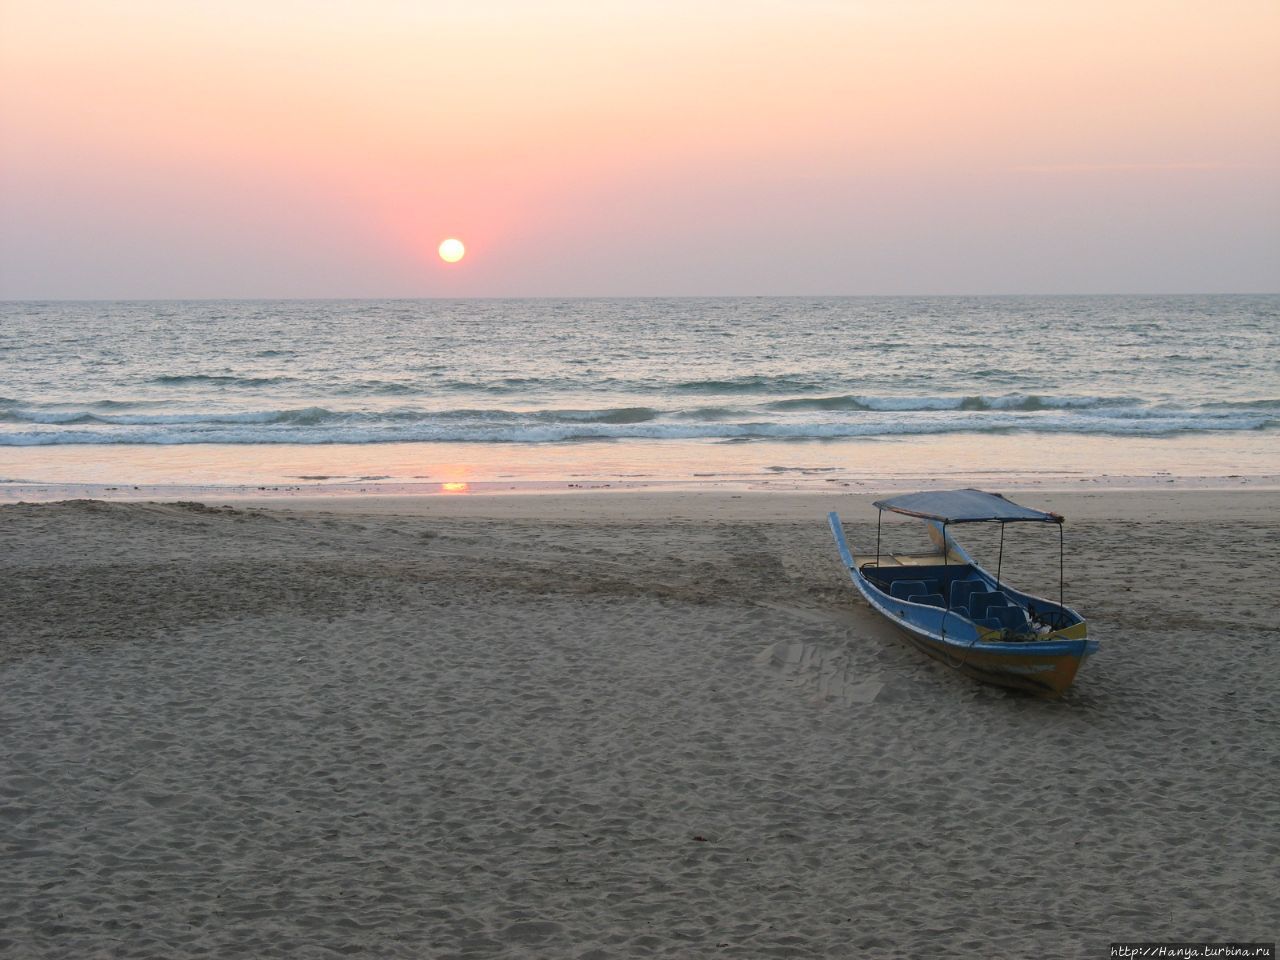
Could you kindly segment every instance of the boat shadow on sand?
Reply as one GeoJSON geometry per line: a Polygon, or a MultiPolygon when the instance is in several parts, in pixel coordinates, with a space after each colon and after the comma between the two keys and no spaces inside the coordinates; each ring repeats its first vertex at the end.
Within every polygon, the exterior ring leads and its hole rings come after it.
{"type": "Polygon", "coordinates": [[[1098,706],[1097,694],[1073,688],[1054,700],[1029,691],[981,683],[976,684],[937,661],[920,658],[901,636],[866,608],[832,609],[763,603],[801,622],[790,637],[769,643],[756,655],[755,662],[814,703],[843,707],[919,703],[954,697],[964,701],[1009,702],[1042,708],[1098,706]]]}

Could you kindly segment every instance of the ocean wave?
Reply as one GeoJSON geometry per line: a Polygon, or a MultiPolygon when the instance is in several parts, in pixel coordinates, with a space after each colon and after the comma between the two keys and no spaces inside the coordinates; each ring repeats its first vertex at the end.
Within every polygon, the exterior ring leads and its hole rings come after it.
{"type": "Polygon", "coordinates": [[[733,378],[710,380],[688,380],[671,384],[671,389],[686,393],[722,394],[727,393],[807,393],[820,389],[819,385],[809,379],[790,376],[772,376],[751,375],[733,378]]]}
{"type": "Polygon", "coordinates": [[[172,401],[168,399],[129,399],[125,400],[105,399],[89,402],[86,406],[95,410],[133,410],[139,408],[168,407],[172,406],[172,401]]]}
{"type": "Polygon", "coordinates": [[[434,383],[431,388],[434,391],[442,391],[461,394],[517,395],[542,391],[567,390],[575,390],[594,385],[582,381],[560,378],[510,377],[491,380],[468,380],[452,379],[434,383]]]}
{"type": "Polygon", "coordinates": [[[810,422],[680,423],[648,421],[540,421],[537,417],[493,418],[485,421],[450,418],[403,421],[336,422],[320,418],[308,423],[305,410],[291,420],[103,425],[95,429],[0,431],[0,446],[29,446],[75,444],[353,444],[399,442],[560,442],[578,440],[620,440],[773,439],[824,440],[965,433],[982,434],[1018,432],[1155,436],[1190,432],[1260,430],[1280,428],[1280,418],[1252,415],[1207,415],[1190,413],[1179,416],[1117,418],[1056,415],[1028,421],[1014,413],[973,413],[957,416],[859,418],[836,422],[810,422]]]}
{"type": "Polygon", "coordinates": [[[147,383],[169,386],[189,386],[210,385],[248,387],[274,386],[299,382],[296,378],[285,376],[257,377],[244,377],[226,374],[165,374],[150,378],[147,383]]]}
{"type": "Polygon", "coordinates": [[[25,409],[0,411],[0,423],[28,423],[54,425],[84,425],[123,426],[273,424],[316,425],[340,419],[375,419],[380,415],[356,413],[342,414],[322,408],[304,408],[277,411],[213,412],[154,414],[131,413],[114,415],[80,410],[59,410],[45,411],[25,409]]]}
{"type": "Polygon", "coordinates": [[[1206,403],[1203,408],[1211,410],[1272,410],[1280,412],[1280,399],[1260,399],[1247,401],[1223,401],[1206,403]]]}
{"type": "Polygon", "coordinates": [[[1129,397],[1067,396],[1060,397],[1020,394],[1008,394],[989,398],[981,395],[943,397],[937,396],[881,396],[847,395],[807,398],[791,398],[764,404],[766,409],[781,411],[821,411],[911,412],[932,411],[1010,411],[1033,412],[1048,410],[1081,410],[1112,406],[1136,406],[1142,401],[1129,397]]]}
{"type": "Polygon", "coordinates": [[[424,388],[420,385],[394,381],[370,380],[363,380],[340,384],[334,388],[334,393],[341,396],[376,395],[390,396],[420,394],[424,392],[424,388]]]}
{"type": "Polygon", "coordinates": [[[657,419],[662,415],[661,411],[646,407],[626,407],[589,410],[551,410],[539,412],[538,416],[543,419],[614,424],[627,424],[648,422],[657,419]]]}
{"type": "MultiPolygon", "coordinates": [[[[646,407],[615,407],[595,409],[555,409],[526,411],[499,409],[469,408],[439,410],[397,409],[382,411],[347,411],[316,407],[260,411],[214,411],[181,413],[104,413],[91,410],[38,410],[26,409],[0,410],[0,423],[18,423],[52,425],[153,426],[215,426],[249,424],[270,425],[317,426],[332,424],[376,427],[380,425],[401,423],[466,422],[486,424],[526,421],[545,422],[627,424],[651,421],[663,416],[661,411],[646,407]]],[[[99,408],[102,402],[90,405],[99,408]]]]}
{"type": "Polygon", "coordinates": [[[774,423],[773,429],[852,432],[848,435],[862,435],[869,428],[890,433],[957,429],[953,424],[972,423],[984,428],[1041,430],[1070,429],[1080,432],[1114,429],[1115,424],[1144,422],[1171,429],[1252,429],[1280,415],[1280,401],[1213,403],[1188,408],[1174,405],[1144,406],[1135,398],[1096,396],[1048,396],[1009,394],[998,396],[883,396],[847,395],[789,399],[739,407],[711,406],[661,408],[641,405],[574,408],[509,409],[496,407],[428,409],[408,406],[385,409],[333,409],[321,406],[260,410],[211,409],[165,412],[134,409],[170,405],[167,401],[92,401],[79,409],[60,404],[14,407],[0,402],[0,425],[84,426],[104,429],[131,427],[188,427],[213,430],[241,425],[306,428],[335,427],[374,431],[390,428],[485,430],[553,425],[598,425],[627,426],[656,423],[687,431],[741,430],[759,423],[774,423]]]}
{"type": "Polygon", "coordinates": [[[706,406],[673,411],[669,414],[674,418],[682,420],[709,421],[726,421],[751,416],[751,411],[740,408],[717,406],[706,406]]]}

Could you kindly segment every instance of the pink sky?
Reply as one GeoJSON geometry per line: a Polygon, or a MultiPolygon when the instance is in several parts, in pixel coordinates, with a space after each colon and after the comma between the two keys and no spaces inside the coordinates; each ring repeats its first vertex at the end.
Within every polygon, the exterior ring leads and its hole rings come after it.
{"type": "Polygon", "coordinates": [[[316,0],[201,3],[0,0],[0,297],[439,296],[1079,292],[1255,292],[1280,290],[1280,13],[1275,0],[1006,2],[947,0],[791,0],[787,2],[468,2],[316,0]],[[448,268],[434,254],[447,235],[467,243],[468,258],[448,268]]]}

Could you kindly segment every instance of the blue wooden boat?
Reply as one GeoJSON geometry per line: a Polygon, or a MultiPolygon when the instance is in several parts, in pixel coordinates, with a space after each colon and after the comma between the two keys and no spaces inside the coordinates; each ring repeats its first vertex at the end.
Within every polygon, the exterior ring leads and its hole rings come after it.
{"type": "Polygon", "coordinates": [[[1069,687],[1086,659],[1098,650],[1098,641],[1088,640],[1086,620],[1062,602],[1063,516],[1020,506],[997,494],[968,489],[907,494],[878,501],[877,543],[875,553],[855,554],[847,543],[839,516],[833,511],[828,518],[840,555],[856,587],[875,610],[901,629],[923,651],[976,679],[1056,697],[1069,687]],[[1018,591],[1001,579],[1005,523],[1030,522],[1057,524],[1059,532],[1059,597],[1057,602],[1018,591]],[[936,551],[923,554],[882,553],[880,523],[886,511],[924,520],[936,551]],[[967,523],[1001,523],[1001,548],[995,576],[983,568],[951,537],[950,526],[967,523]]]}

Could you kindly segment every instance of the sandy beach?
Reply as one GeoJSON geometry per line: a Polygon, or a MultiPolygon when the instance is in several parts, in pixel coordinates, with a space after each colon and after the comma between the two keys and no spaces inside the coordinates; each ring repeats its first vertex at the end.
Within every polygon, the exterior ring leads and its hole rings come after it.
{"type": "MultiPolygon", "coordinates": [[[[1056,703],[977,684],[924,657],[874,616],[846,581],[824,521],[837,508],[855,540],[875,539],[875,514],[866,495],[709,492],[344,498],[216,504],[83,501],[0,505],[0,713],[5,745],[0,761],[0,955],[16,957],[1104,957],[1112,940],[1275,940],[1280,909],[1280,724],[1276,706],[1280,492],[1103,490],[1027,495],[1026,501],[1067,515],[1067,602],[1085,614],[1103,650],[1056,703]]],[[[1015,531],[1004,558],[1015,584],[1056,593],[1056,538],[1015,531]]]]}

